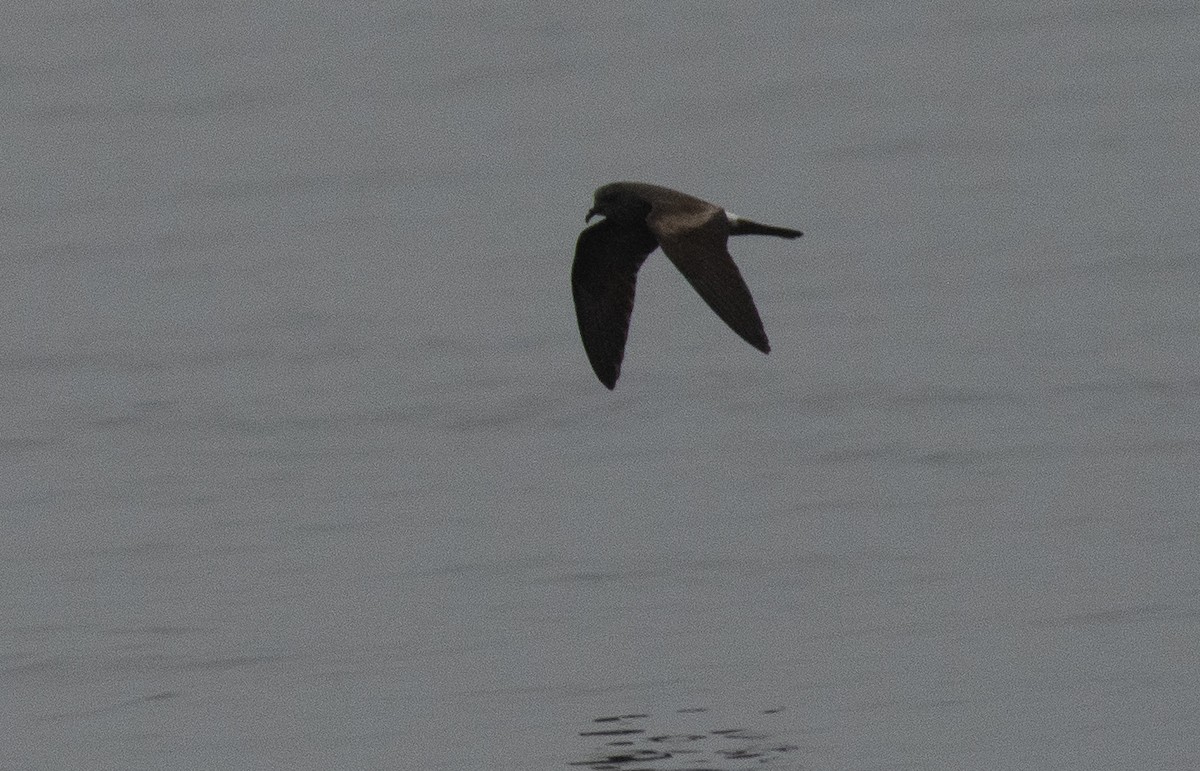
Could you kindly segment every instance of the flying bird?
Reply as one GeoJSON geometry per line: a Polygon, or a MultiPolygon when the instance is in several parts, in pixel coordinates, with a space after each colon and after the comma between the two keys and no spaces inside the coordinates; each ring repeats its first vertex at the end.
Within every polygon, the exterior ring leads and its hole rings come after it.
{"type": "Polygon", "coordinates": [[[649,254],[659,247],[718,316],[737,334],[760,351],[768,354],[770,346],[748,287],[727,250],[728,236],[755,234],[793,239],[803,235],[799,230],[762,224],[741,218],[709,202],[669,188],[639,182],[614,182],[598,188],[584,222],[599,214],[603,219],[583,230],[578,238],[571,279],[579,329],[586,354],[599,380],[611,390],[619,377],[635,294],[637,272],[649,254]]]}

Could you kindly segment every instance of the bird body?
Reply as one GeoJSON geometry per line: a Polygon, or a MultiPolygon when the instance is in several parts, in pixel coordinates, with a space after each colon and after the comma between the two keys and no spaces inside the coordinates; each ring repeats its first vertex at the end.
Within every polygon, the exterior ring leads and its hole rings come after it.
{"type": "Polygon", "coordinates": [[[585,221],[600,214],[604,219],[586,228],[578,238],[572,272],[572,288],[580,331],[586,354],[599,380],[610,389],[614,388],[620,372],[634,298],[637,273],[645,259],[659,246],[717,315],[743,339],[766,354],[771,348],[747,285],[726,249],[729,235],[760,234],[792,239],[803,235],[800,231],[748,221],[704,200],[665,187],[637,182],[614,182],[595,190],[594,204],[585,221]]]}

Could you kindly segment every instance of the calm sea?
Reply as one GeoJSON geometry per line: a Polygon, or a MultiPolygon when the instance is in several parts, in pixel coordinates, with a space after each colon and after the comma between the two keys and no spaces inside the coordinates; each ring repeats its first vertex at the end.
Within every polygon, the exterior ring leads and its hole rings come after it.
{"type": "Polygon", "coordinates": [[[490,4],[73,1],[12,5],[0,19],[0,770],[97,769],[1186,769],[1200,767],[1200,16],[1193,2],[925,2],[490,4]],[[670,184],[758,220],[805,230],[799,242],[744,237],[731,243],[774,345],[766,358],[731,334],[659,253],[643,267],[622,380],[612,393],[595,381],[578,340],[568,282],[574,243],[596,186],[620,178],[670,184]]]}

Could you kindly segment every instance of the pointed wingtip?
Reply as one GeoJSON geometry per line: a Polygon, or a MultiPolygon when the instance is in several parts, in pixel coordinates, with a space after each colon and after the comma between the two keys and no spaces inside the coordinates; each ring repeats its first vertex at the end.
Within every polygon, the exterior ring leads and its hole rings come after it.
{"type": "Polygon", "coordinates": [[[620,374],[619,368],[613,367],[593,367],[594,371],[599,381],[610,391],[614,389],[620,374]]]}
{"type": "Polygon", "coordinates": [[[760,333],[756,335],[743,335],[739,332],[739,336],[757,350],[765,354],[769,354],[771,349],[770,343],[764,333],[760,333]]]}

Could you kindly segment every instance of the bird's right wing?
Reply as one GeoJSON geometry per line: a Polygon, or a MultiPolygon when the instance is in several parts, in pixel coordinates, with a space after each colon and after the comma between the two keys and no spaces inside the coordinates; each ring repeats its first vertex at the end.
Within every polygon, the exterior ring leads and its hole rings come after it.
{"type": "Polygon", "coordinates": [[[760,351],[770,352],[770,345],[749,289],[727,249],[729,224],[724,211],[712,205],[697,201],[708,208],[698,206],[654,208],[647,223],[667,256],[709,306],[733,331],[760,351]]]}
{"type": "Polygon", "coordinates": [[[581,338],[591,366],[602,383],[611,390],[619,376],[633,306],[637,272],[646,258],[659,244],[648,228],[615,223],[606,218],[583,230],[578,239],[572,270],[572,288],[581,338]]]}

